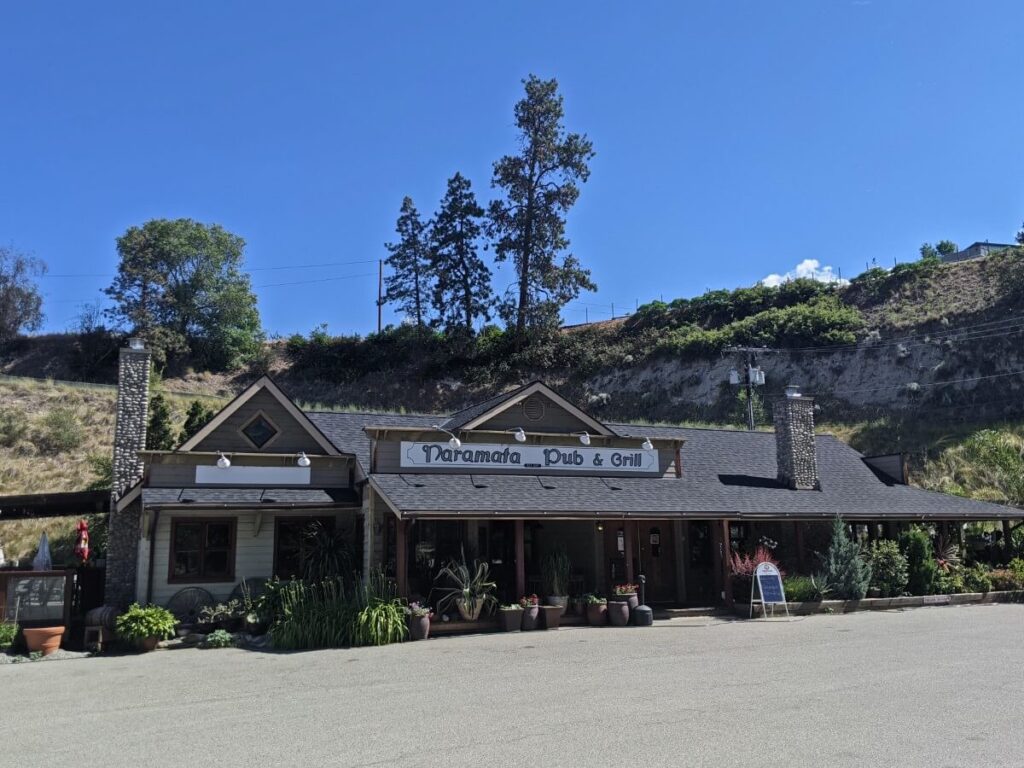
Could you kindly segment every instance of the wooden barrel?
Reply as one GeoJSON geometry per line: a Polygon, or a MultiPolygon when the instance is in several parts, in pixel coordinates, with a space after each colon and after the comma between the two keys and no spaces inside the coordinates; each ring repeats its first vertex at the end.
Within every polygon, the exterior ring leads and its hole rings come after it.
{"type": "Polygon", "coordinates": [[[86,626],[101,626],[111,630],[115,630],[115,621],[120,612],[118,609],[112,606],[102,606],[90,610],[86,613],[85,620],[86,626]]]}

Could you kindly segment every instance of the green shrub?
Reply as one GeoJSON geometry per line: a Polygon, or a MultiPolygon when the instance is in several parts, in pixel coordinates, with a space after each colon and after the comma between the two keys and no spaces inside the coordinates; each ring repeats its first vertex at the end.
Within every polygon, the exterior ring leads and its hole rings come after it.
{"type": "Polygon", "coordinates": [[[988,575],[994,590],[1003,591],[1015,591],[1024,589],[1024,579],[1021,579],[1013,570],[1007,569],[994,569],[988,575]]]}
{"type": "Polygon", "coordinates": [[[358,613],[353,640],[353,645],[372,645],[377,646],[404,641],[408,634],[405,605],[399,598],[384,599],[375,597],[358,613]]]}
{"type": "Polygon", "coordinates": [[[783,578],[783,583],[786,599],[790,602],[820,601],[824,596],[820,581],[810,576],[794,575],[783,578]]]}
{"type": "Polygon", "coordinates": [[[19,630],[19,625],[8,622],[0,622],[0,651],[5,651],[13,645],[19,630]]]}
{"type": "Polygon", "coordinates": [[[982,564],[977,564],[963,570],[963,579],[965,590],[968,592],[988,593],[992,588],[992,581],[989,574],[991,570],[982,564]]]}
{"type": "Polygon", "coordinates": [[[232,647],[235,643],[233,635],[225,629],[217,629],[207,635],[202,644],[202,647],[211,649],[232,647]]]}
{"type": "Polygon", "coordinates": [[[28,420],[24,412],[11,408],[0,411],[0,447],[13,447],[27,435],[29,428],[28,420]]]}
{"type": "Polygon", "coordinates": [[[846,525],[837,517],[833,523],[832,537],[825,561],[825,578],[838,599],[857,600],[864,598],[867,593],[871,579],[871,567],[864,558],[859,543],[847,537],[846,525]]]}
{"type": "Polygon", "coordinates": [[[84,432],[79,419],[73,410],[69,408],[56,408],[48,413],[42,420],[41,432],[38,438],[38,442],[43,449],[52,453],[59,454],[74,450],[80,446],[84,439],[84,432]]]}
{"type": "Polygon", "coordinates": [[[1024,558],[1015,558],[1010,561],[1007,567],[1016,577],[1019,581],[1024,582],[1024,558]]]}
{"type": "Polygon", "coordinates": [[[116,629],[119,636],[126,641],[133,642],[153,637],[163,640],[172,638],[177,621],[172,613],[161,607],[154,605],[142,607],[137,603],[133,603],[129,609],[116,618],[116,629]]]}
{"type": "Polygon", "coordinates": [[[934,593],[937,576],[937,564],[935,560],[931,539],[927,531],[917,526],[901,534],[900,541],[900,547],[908,562],[908,591],[913,595],[925,595],[934,593]]]}
{"type": "Polygon", "coordinates": [[[959,566],[949,566],[938,571],[934,583],[934,592],[938,594],[960,594],[966,592],[963,568],[959,566]]]}
{"type": "Polygon", "coordinates": [[[878,588],[882,597],[890,597],[902,595],[907,586],[908,580],[908,565],[907,558],[902,554],[896,541],[888,540],[877,540],[872,543],[868,556],[872,571],[872,578],[871,585],[878,588]]]}

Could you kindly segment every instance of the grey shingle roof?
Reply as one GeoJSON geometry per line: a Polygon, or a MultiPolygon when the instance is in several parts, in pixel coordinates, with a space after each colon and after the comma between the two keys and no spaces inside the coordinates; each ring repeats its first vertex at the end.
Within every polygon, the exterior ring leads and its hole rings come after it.
{"type": "Polygon", "coordinates": [[[968,519],[1023,517],[1023,510],[883,482],[865,465],[858,453],[831,435],[817,437],[818,464],[822,487],[820,491],[792,491],[777,484],[774,433],[651,427],[636,427],[638,435],[682,438],[683,478],[666,479],[423,474],[374,475],[373,481],[391,502],[406,513],[496,514],[505,513],[547,516],[562,514],[645,516],[815,517],[857,519],[942,517],[968,519]]]}
{"type": "Polygon", "coordinates": [[[481,402],[451,414],[441,425],[446,429],[452,430],[460,428],[474,419],[514,397],[535,382],[531,382],[509,391],[501,393],[481,402]]]}
{"type": "Polygon", "coordinates": [[[433,425],[443,421],[446,417],[437,415],[391,414],[356,412],[306,412],[307,416],[340,451],[355,453],[363,469],[367,470],[370,465],[370,438],[363,429],[368,426],[421,426],[428,429],[433,425]]]}
{"type": "Polygon", "coordinates": [[[281,488],[255,488],[251,487],[229,488],[191,488],[143,488],[143,505],[151,507],[188,504],[222,506],[227,505],[298,505],[303,506],[321,504],[355,504],[357,500],[354,492],[349,489],[281,488]]]}

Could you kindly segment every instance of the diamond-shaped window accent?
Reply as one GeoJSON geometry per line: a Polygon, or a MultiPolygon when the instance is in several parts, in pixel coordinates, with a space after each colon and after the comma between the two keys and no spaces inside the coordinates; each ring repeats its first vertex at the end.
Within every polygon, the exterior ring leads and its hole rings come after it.
{"type": "Polygon", "coordinates": [[[278,434],[278,429],[271,424],[261,413],[251,420],[242,428],[242,432],[257,448],[261,448],[265,445],[278,434]]]}

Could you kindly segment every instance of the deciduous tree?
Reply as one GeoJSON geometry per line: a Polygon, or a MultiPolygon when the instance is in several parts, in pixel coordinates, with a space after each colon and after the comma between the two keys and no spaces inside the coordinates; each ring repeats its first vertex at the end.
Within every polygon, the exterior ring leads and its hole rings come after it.
{"type": "Polygon", "coordinates": [[[524,83],[526,96],[515,105],[515,122],[519,132],[520,152],[502,157],[494,164],[492,186],[503,191],[504,197],[490,203],[488,228],[499,261],[512,260],[517,273],[517,287],[502,298],[499,311],[507,324],[514,327],[517,338],[522,340],[528,327],[549,326],[558,323],[560,309],[584,290],[597,290],[588,273],[571,253],[565,253],[570,243],[565,235],[566,214],[580,196],[578,184],[586,181],[590,174],[588,163],[594,155],[592,144],[585,135],[565,132],[563,102],[555,80],[542,80],[532,74],[524,83]]]}
{"type": "Polygon", "coordinates": [[[0,246],[0,341],[7,341],[22,332],[37,330],[43,322],[42,298],[35,280],[46,272],[46,265],[40,260],[17,251],[9,247],[0,246]]]}
{"type": "Polygon", "coordinates": [[[447,182],[447,191],[431,227],[430,248],[430,269],[433,279],[432,301],[437,320],[450,332],[460,330],[471,336],[477,318],[488,320],[491,301],[490,270],[478,253],[478,243],[482,228],[480,223],[485,212],[478,204],[468,179],[457,173],[447,182]]]}
{"type": "Polygon", "coordinates": [[[403,200],[396,224],[396,231],[399,236],[398,242],[384,244],[390,255],[386,261],[391,270],[385,281],[386,292],[383,301],[395,305],[420,329],[428,324],[428,299],[431,283],[429,272],[429,225],[423,221],[411,198],[407,196],[403,200]]]}

